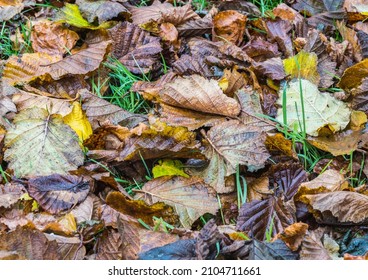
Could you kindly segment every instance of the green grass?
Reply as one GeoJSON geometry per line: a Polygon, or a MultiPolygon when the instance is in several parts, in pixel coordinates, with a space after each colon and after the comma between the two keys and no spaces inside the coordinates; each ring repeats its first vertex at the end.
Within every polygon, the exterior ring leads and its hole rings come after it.
{"type": "Polygon", "coordinates": [[[246,179],[242,176],[240,175],[239,166],[240,165],[237,165],[235,177],[236,181],[237,199],[238,207],[239,211],[241,207],[246,201],[247,197],[247,184],[246,179]]]}
{"type": "Polygon", "coordinates": [[[249,2],[251,2],[256,5],[260,9],[261,13],[262,18],[263,17],[265,16],[267,11],[271,10],[281,3],[285,2],[281,0],[253,0],[249,2]]]}
{"type": "Polygon", "coordinates": [[[210,6],[209,2],[206,0],[193,0],[192,3],[192,4],[196,11],[200,13],[204,11],[204,10],[210,6]]]}
{"type": "Polygon", "coordinates": [[[94,91],[98,96],[123,109],[133,113],[140,113],[144,114],[148,113],[151,108],[148,102],[138,93],[134,92],[130,90],[133,84],[137,81],[149,81],[149,79],[146,75],[142,75],[142,77],[133,74],[122,64],[118,60],[113,58],[109,58],[109,60],[104,64],[107,68],[111,70],[110,75],[109,73],[110,79],[109,84],[110,92],[106,95],[101,95],[100,90],[105,83],[99,84],[99,80],[97,77],[97,84],[93,81],[92,87],[94,91]]]}

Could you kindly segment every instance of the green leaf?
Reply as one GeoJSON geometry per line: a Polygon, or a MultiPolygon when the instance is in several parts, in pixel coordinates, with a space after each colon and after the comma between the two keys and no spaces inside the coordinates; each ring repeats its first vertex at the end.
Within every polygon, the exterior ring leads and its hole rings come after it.
{"type": "Polygon", "coordinates": [[[93,29],[91,30],[102,29],[107,29],[111,27],[115,23],[111,22],[105,22],[101,24],[98,26],[94,26],[91,24],[85,19],[83,17],[79,9],[78,5],[73,4],[65,3],[65,6],[60,10],[56,16],[56,22],[67,23],[73,26],[80,28],[93,29]]]}
{"type": "Polygon", "coordinates": [[[179,160],[163,159],[165,160],[159,160],[158,164],[154,166],[152,170],[153,176],[155,178],[156,178],[168,175],[176,175],[181,176],[189,179],[189,175],[184,172],[183,169],[183,165],[181,161],[179,160]]]}
{"type": "Polygon", "coordinates": [[[21,111],[15,118],[14,123],[15,127],[11,128],[7,133],[5,139],[5,145],[6,149],[4,159],[9,162],[9,168],[13,169],[16,176],[20,177],[35,176],[44,176],[54,174],[67,174],[68,171],[77,169],[84,161],[84,156],[78,141],[78,136],[68,125],[64,124],[61,116],[56,114],[49,114],[45,109],[35,107],[21,111]]]}
{"type": "MultiPolygon", "coordinates": [[[[345,103],[336,99],[327,93],[320,93],[316,85],[307,80],[300,79],[298,80],[294,80],[289,83],[286,90],[286,108],[279,108],[277,114],[277,120],[281,123],[283,123],[283,112],[287,112],[287,125],[290,127],[295,129],[300,132],[303,130],[303,114],[305,117],[305,132],[312,136],[318,136],[319,129],[326,126],[334,133],[344,129],[350,121],[350,117],[351,111],[345,103]],[[302,101],[304,102],[304,114],[302,111],[302,101]],[[301,95],[305,98],[302,100],[301,95]]],[[[282,97],[278,98],[277,104],[282,105],[282,97]]],[[[278,95],[282,96],[282,89],[278,95]]]]}

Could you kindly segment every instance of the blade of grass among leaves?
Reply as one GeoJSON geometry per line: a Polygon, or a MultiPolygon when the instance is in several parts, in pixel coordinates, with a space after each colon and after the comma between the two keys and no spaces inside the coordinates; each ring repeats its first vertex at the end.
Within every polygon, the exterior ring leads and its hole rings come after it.
{"type": "Polygon", "coordinates": [[[233,260],[284,259],[365,259],[368,216],[367,208],[368,152],[367,121],[368,105],[367,36],[366,9],[360,0],[306,0],[284,1],[277,0],[225,1],[114,0],[38,1],[0,1],[0,259],[149,259],[233,260]]]}

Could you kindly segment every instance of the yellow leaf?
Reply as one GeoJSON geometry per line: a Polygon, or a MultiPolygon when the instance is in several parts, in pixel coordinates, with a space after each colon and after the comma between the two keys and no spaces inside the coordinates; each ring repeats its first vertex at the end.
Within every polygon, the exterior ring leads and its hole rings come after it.
{"type": "Polygon", "coordinates": [[[36,200],[33,200],[32,205],[31,211],[34,212],[39,210],[39,205],[36,200]]]}
{"type": "Polygon", "coordinates": [[[97,29],[107,29],[111,27],[115,23],[113,22],[105,22],[101,24],[98,26],[94,26],[89,23],[86,19],[84,19],[79,9],[78,5],[74,4],[65,3],[65,5],[59,12],[56,17],[56,22],[67,23],[73,26],[80,28],[85,28],[94,30],[97,29]]]}
{"type": "Polygon", "coordinates": [[[308,80],[315,84],[319,84],[320,76],[317,70],[317,55],[314,53],[309,53],[302,50],[296,55],[287,59],[283,60],[284,67],[286,75],[290,75],[291,79],[295,78],[299,79],[299,78],[308,80]]]}
{"type": "Polygon", "coordinates": [[[82,142],[90,137],[93,133],[91,125],[81,107],[80,103],[76,101],[73,104],[72,112],[64,117],[63,119],[65,124],[69,125],[77,134],[81,142],[82,142]]]}
{"type": "Polygon", "coordinates": [[[353,130],[359,130],[363,128],[365,123],[367,123],[367,117],[366,113],[361,111],[357,111],[353,110],[351,115],[350,124],[350,128],[353,130]]]}
{"type": "Polygon", "coordinates": [[[159,164],[154,166],[152,170],[153,176],[155,178],[156,178],[168,175],[176,175],[181,176],[187,178],[189,178],[189,174],[188,176],[183,170],[183,165],[180,160],[176,160],[166,159],[164,160],[159,160],[159,164]]]}
{"type": "Polygon", "coordinates": [[[33,199],[34,198],[30,197],[28,193],[24,193],[20,198],[20,200],[28,201],[33,199]]]}

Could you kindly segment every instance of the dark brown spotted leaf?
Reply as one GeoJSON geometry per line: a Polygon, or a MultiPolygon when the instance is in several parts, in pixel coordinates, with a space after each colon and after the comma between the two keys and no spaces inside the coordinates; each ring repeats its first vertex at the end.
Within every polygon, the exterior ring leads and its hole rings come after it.
{"type": "Polygon", "coordinates": [[[58,246],[56,241],[49,241],[46,237],[41,231],[18,227],[17,226],[16,230],[6,233],[0,234],[0,251],[16,252],[17,255],[21,257],[21,259],[36,260],[55,260],[59,259],[59,255],[57,249],[58,246]]]}
{"type": "Polygon", "coordinates": [[[152,36],[147,32],[141,29],[137,26],[128,22],[119,24],[109,30],[110,35],[113,41],[112,50],[112,55],[118,59],[128,70],[134,74],[146,74],[157,67],[157,63],[159,63],[159,55],[162,50],[160,43],[160,39],[152,36]]]}
{"type": "Polygon", "coordinates": [[[194,19],[188,21],[176,27],[178,31],[180,36],[185,37],[189,37],[200,36],[207,33],[207,34],[211,33],[213,26],[213,17],[217,12],[217,10],[214,6],[208,13],[207,15],[202,18],[194,19]]]}
{"type": "Polygon", "coordinates": [[[28,181],[28,189],[30,196],[34,198],[39,203],[42,208],[51,213],[54,214],[58,213],[64,210],[68,210],[77,204],[83,201],[87,196],[90,188],[88,182],[83,180],[81,177],[70,175],[61,175],[55,174],[53,175],[45,176],[33,178],[28,181]]]}
{"type": "Polygon", "coordinates": [[[216,244],[221,241],[224,237],[219,231],[216,224],[214,219],[209,220],[206,224],[201,230],[198,235],[196,239],[196,246],[195,244],[197,259],[202,260],[211,260],[215,259],[217,252],[216,244]]]}
{"type": "Polygon", "coordinates": [[[253,200],[252,202],[243,204],[240,210],[236,226],[237,230],[245,231],[250,236],[262,241],[266,238],[266,233],[272,229],[271,237],[272,237],[283,231],[286,227],[294,223],[295,219],[292,213],[285,204],[282,198],[277,198],[271,195],[268,199],[262,200],[253,200]]]}

